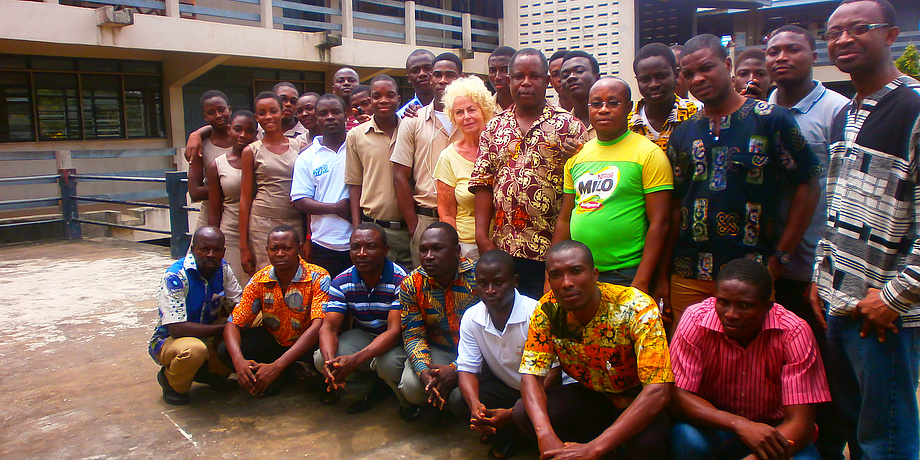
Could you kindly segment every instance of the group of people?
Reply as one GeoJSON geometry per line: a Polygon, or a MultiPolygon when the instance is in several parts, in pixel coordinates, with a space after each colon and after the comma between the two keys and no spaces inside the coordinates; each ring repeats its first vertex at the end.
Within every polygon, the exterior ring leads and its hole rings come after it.
{"type": "Polygon", "coordinates": [[[255,98],[255,112],[231,112],[225,95],[208,90],[200,100],[208,125],[189,136],[189,194],[206,202],[188,255],[167,270],[159,293],[160,319],[148,351],[162,367],[157,377],[167,404],[187,404],[191,382],[242,388],[259,398],[275,394],[290,380],[321,381],[323,404],[349,399],[348,413],[369,411],[387,386],[399,397],[401,419],[411,422],[431,410],[433,424],[467,419],[495,458],[507,458],[535,444],[543,458],[841,458],[846,444],[852,458],[917,458],[920,454],[920,422],[916,394],[920,369],[920,247],[916,201],[920,199],[920,83],[898,72],[889,49],[899,33],[894,9],[887,0],[845,0],[830,16],[824,36],[832,62],[850,77],[857,94],[851,101],[812,79],[817,43],[811,32],[791,24],[773,31],[764,50],[746,50],[733,63],[718,36],[698,35],[681,46],[651,44],[640,48],[632,65],[641,99],[634,105],[629,85],[618,77],[601,77],[596,58],[578,49],[547,57],[535,49],[497,48],[488,59],[490,92],[478,76],[465,76],[458,56],[417,50],[407,58],[406,72],[417,94],[401,108],[397,83],[384,73],[362,86],[354,69],[336,71],[331,94],[298,93],[284,81],[255,98]],[[550,84],[561,97],[558,107],[545,99],[550,84]]]}

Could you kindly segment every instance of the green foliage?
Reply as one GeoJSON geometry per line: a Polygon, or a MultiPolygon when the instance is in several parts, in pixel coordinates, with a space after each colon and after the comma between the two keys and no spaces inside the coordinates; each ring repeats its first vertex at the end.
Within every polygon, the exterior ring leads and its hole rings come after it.
{"type": "Polygon", "coordinates": [[[895,61],[897,68],[902,72],[916,78],[920,77],[920,55],[917,48],[914,44],[909,44],[902,55],[895,61]]]}

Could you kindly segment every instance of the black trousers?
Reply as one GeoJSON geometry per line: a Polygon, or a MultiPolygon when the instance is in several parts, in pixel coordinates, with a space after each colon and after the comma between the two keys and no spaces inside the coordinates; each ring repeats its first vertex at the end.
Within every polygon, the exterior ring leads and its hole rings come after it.
{"type": "MultiPolygon", "coordinates": [[[[561,441],[568,442],[587,443],[594,439],[613,424],[622,413],[605,394],[588,389],[578,383],[547,389],[547,413],[554,431],[561,441]]],[[[670,422],[666,412],[662,412],[653,422],[640,433],[617,448],[614,453],[617,459],[629,459],[644,460],[667,459],[669,455],[670,429],[670,422]]],[[[523,400],[518,400],[513,409],[513,418],[522,431],[535,440],[536,436],[533,425],[525,409],[523,400]]]]}
{"type": "MultiPolygon", "coordinates": [[[[272,363],[283,355],[290,347],[286,347],[279,344],[271,333],[264,327],[257,327],[250,329],[241,329],[240,350],[245,359],[255,361],[259,363],[272,363]]],[[[216,350],[219,360],[230,369],[234,369],[231,357],[225,343],[221,341],[216,350]]]]}
{"type": "Polygon", "coordinates": [[[353,265],[351,260],[349,251],[337,251],[326,248],[311,241],[311,253],[310,262],[327,270],[333,279],[353,265]]]}
{"type": "MultiPolygon", "coordinates": [[[[479,383],[479,400],[487,409],[508,409],[513,408],[515,404],[521,397],[520,391],[510,387],[492,373],[488,366],[483,364],[482,369],[477,376],[479,383]]],[[[452,392],[449,403],[451,410],[457,418],[464,422],[471,419],[471,411],[461,393],[459,387],[452,392]]],[[[516,438],[526,440],[526,436],[522,433],[514,422],[496,431],[493,440],[497,446],[516,438]]]]}

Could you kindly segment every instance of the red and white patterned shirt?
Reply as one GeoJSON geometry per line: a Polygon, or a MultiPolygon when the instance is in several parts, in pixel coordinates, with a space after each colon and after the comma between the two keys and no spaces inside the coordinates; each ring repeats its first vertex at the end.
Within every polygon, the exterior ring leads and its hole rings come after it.
{"type": "Polygon", "coordinates": [[[768,312],[759,335],[745,348],[726,336],[715,309],[715,297],[711,298],[688,308],[682,317],[670,346],[672,367],[677,387],[696,394],[720,409],[756,422],[775,424],[784,418],[783,406],[821,403],[831,400],[823,364],[814,336],[806,322],[778,304],[768,312]]]}

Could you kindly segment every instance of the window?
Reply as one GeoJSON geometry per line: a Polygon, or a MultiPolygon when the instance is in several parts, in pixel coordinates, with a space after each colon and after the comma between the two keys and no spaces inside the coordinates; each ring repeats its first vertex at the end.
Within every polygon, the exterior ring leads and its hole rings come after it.
{"type": "Polygon", "coordinates": [[[165,138],[163,105],[162,72],[160,63],[154,62],[14,56],[0,56],[0,142],[154,138],[165,138]]]}

